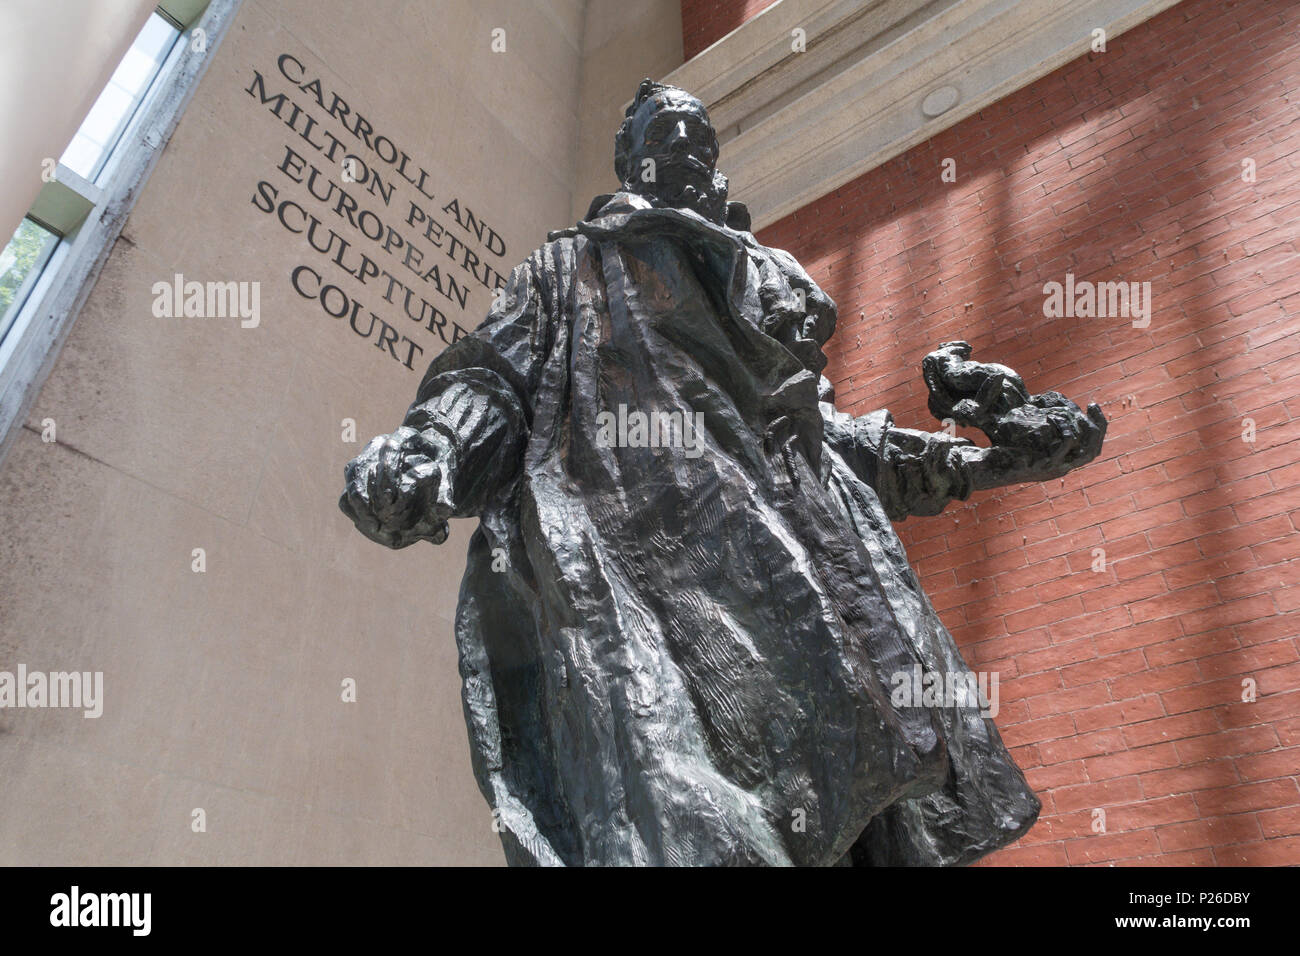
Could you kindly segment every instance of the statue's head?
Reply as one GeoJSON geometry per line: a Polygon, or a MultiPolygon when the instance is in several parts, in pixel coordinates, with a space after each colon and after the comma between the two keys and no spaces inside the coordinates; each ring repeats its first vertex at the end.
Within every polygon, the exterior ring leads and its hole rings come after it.
{"type": "Polygon", "coordinates": [[[647,197],[659,205],[692,209],[717,222],[723,222],[726,213],[727,179],[716,169],[719,150],[718,138],[703,104],[685,90],[646,79],[641,84],[616,136],[615,151],[615,168],[623,189],[647,197]]]}

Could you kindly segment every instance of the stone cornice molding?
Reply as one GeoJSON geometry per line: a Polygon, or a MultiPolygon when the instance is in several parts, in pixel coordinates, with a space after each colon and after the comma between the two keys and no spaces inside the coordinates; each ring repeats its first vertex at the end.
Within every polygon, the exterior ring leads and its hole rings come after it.
{"type": "Polygon", "coordinates": [[[1105,29],[1107,42],[1179,0],[780,0],[663,79],[698,94],[708,108],[722,140],[722,168],[732,182],[732,197],[748,203],[756,229],[766,226],[1090,50],[1094,29],[1105,29]],[[804,30],[805,51],[794,51],[795,29],[804,30]]]}

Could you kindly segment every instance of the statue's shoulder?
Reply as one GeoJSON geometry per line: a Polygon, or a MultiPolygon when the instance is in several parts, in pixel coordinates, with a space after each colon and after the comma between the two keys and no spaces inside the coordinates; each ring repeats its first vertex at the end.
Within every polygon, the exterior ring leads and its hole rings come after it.
{"type": "Polygon", "coordinates": [[[587,211],[578,224],[549,232],[547,236],[547,243],[573,239],[580,234],[579,226],[581,222],[589,222],[603,216],[632,212],[641,209],[652,209],[652,204],[644,198],[627,192],[596,195],[592,200],[587,211]]]}
{"type": "Polygon", "coordinates": [[[779,248],[766,246],[755,237],[752,231],[752,222],[750,212],[744,203],[732,201],[727,203],[726,223],[727,228],[736,233],[752,255],[771,260],[784,271],[793,272],[805,277],[806,274],[794,256],[785,250],[779,248]]]}
{"type": "Polygon", "coordinates": [[[761,260],[784,275],[787,281],[806,289],[818,287],[796,258],[784,249],[764,245],[750,232],[746,231],[739,234],[752,257],[761,260]]]}
{"type": "MultiPolygon", "coordinates": [[[[738,201],[728,201],[726,205],[725,224],[729,229],[748,235],[752,240],[752,220],[751,215],[746,204],[738,201]]],[[[757,240],[753,241],[757,244],[757,240]]]]}
{"type": "MultiPolygon", "coordinates": [[[[632,213],[656,208],[652,201],[641,195],[626,191],[597,195],[592,199],[581,222],[589,222],[605,217],[632,213]]],[[[765,249],[751,233],[751,216],[745,203],[732,201],[727,203],[725,223],[727,229],[740,235],[745,245],[753,249],[765,249]]],[[[549,232],[547,238],[548,242],[574,237],[580,233],[579,223],[565,228],[549,232]]]]}

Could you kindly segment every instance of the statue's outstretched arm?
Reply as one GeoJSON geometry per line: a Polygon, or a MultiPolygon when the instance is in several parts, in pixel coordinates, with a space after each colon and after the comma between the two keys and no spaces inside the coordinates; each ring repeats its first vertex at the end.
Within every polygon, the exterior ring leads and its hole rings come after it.
{"type": "Polygon", "coordinates": [[[448,535],[448,518],[478,515],[492,490],[512,472],[520,457],[527,426],[513,390],[495,373],[482,368],[445,372],[437,394],[412,406],[396,432],[374,438],[345,468],[345,490],[338,504],[366,537],[392,548],[402,548],[422,539],[441,544],[448,535]]]}
{"type": "Polygon", "coordinates": [[[484,323],[468,337],[460,339],[434,359],[400,428],[374,439],[345,467],[345,489],[339,501],[340,508],[368,538],[391,548],[402,548],[423,539],[440,544],[448,537],[448,518],[478,516],[493,493],[511,480],[519,468],[529,428],[526,398],[547,344],[529,263],[515,269],[484,323]]]}
{"type": "Polygon", "coordinates": [[[974,491],[1023,482],[1047,480],[1061,476],[1095,458],[1100,451],[1108,422],[1095,402],[1083,413],[1074,402],[1053,391],[1031,396],[1016,373],[1005,366],[969,362],[970,348],[965,342],[946,343],[923,360],[923,371],[930,393],[929,408],[937,418],[982,429],[992,444],[988,449],[942,432],[932,433],[895,427],[887,410],[853,418],[822,404],[827,441],[863,481],[874,487],[887,514],[896,521],[910,515],[937,515],[952,499],[964,500],[974,491]]]}

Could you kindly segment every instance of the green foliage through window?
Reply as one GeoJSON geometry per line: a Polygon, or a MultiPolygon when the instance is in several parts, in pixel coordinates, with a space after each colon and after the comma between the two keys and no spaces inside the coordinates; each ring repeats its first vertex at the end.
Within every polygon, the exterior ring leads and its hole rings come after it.
{"type": "Polygon", "coordinates": [[[0,338],[13,320],[11,307],[29,274],[41,267],[59,239],[30,218],[24,218],[13,237],[0,255],[0,338]]]}

